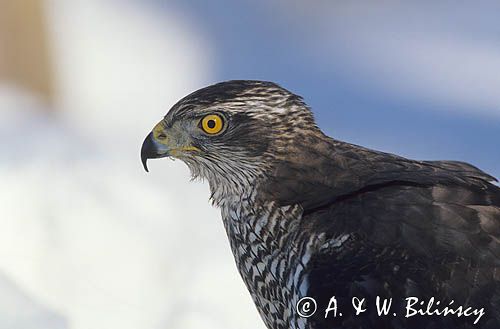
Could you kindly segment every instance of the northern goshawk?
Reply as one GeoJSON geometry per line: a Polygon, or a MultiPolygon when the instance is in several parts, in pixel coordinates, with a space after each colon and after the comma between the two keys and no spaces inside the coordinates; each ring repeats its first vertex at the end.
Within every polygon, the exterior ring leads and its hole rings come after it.
{"type": "Polygon", "coordinates": [[[271,329],[392,328],[500,328],[500,188],[493,184],[494,178],[469,164],[452,161],[416,161],[346,143],[326,136],[317,126],[310,110],[300,97],[271,82],[255,81],[228,81],[201,89],[180,100],[153,129],[142,145],[141,156],[145,169],[147,158],[174,157],[185,162],[194,176],[209,181],[212,202],[219,207],[238,269],[267,327],[271,329]],[[377,297],[392,301],[390,313],[380,315],[376,306],[377,297]],[[408,298],[417,298],[422,314],[408,316],[408,298]],[[424,313],[445,308],[456,309],[461,305],[463,314],[424,313]],[[305,314],[299,307],[302,300],[310,301],[305,312],[316,306],[316,314],[305,314]],[[324,317],[333,300],[338,307],[337,313],[324,317]],[[353,305],[359,300],[364,311],[359,313],[353,305]],[[431,299],[434,303],[430,310],[426,310],[431,299]]]}

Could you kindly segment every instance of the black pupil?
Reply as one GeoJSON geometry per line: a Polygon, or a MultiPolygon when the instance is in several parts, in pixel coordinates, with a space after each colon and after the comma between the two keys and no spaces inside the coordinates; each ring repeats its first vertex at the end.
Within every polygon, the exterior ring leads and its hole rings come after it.
{"type": "Polygon", "coordinates": [[[215,128],[216,124],[215,120],[210,120],[207,122],[207,126],[211,129],[215,128]]]}

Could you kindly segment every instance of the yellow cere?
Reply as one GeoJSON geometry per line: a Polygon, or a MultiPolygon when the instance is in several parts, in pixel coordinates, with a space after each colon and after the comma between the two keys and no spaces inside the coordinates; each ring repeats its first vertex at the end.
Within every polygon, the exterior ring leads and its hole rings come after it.
{"type": "Polygon", "coordinates": [[[208,134],[216,134],[220,132],[223,128],[224,124],[223,120],[221,116],[216,114],[211,114],[206,116],[202,119],[201,124],[203,131],[208,134]]]}
{"type": "Polygon", "coordinates": [[[162,133],[164,130],[164,125],[163,121],[160,121],[153,129],[153,135],[155,139],[160,140],[163,138],[158,138],[162,133]]]}

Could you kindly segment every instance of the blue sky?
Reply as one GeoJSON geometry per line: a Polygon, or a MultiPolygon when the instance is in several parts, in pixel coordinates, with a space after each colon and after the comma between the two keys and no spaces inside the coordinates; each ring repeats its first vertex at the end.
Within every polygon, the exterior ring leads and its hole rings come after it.
{"type": "MultiPolygon", "coordinates": [[[[499,50],[500,39],[496,39],[494,32],[500,30],[500,23],[490,12],[499,6],[493,2],[487,2],[482,9],[472,5],[463,5],[452,11],[437,5],[399,5],[395,8],[332,6],[323,1],[316,1],[314,7],[302,1],[283,2],[243,1],[196,1],[175,1],[174,8],[200,25],[214,45],[216,74],[217,80],[240,79],[255,79],[272,80],[303,96],[312,108],[321,127],[331,136],[365,146],[420,159],[450,159],[468,161],[495,175],[500,177],[500,101],[495,95],[494,83],[499,82],[492,74],[500,68],[496,60],[499,50]],[[413,59],[403,47],[414,46],[424,53],[413,59]],[[466,50],[453,52],[457,46],[466,50]],[[458,62],[455,67],[449,65],[453,61],[458,62]],[[488,60],[481,62],[485,55],[488,60]],[[415,64],[415,72],[410,67],[415,64]]],[[[166,5],[161,1],[152,1],[159,9],[172,10],[172,3],[166,5]]]]}

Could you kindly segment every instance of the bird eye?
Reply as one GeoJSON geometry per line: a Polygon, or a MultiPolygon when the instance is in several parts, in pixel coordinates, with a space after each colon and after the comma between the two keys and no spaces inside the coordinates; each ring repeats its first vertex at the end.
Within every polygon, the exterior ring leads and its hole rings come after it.
{"type": "Polygon", "coordinates": [[[213,135],[219,133],[223,129],[224,123],[223,119],[220,115],[214,114],[209,114],[204,117],[201,121],[201,127],[205,133],[213,135]]]}

